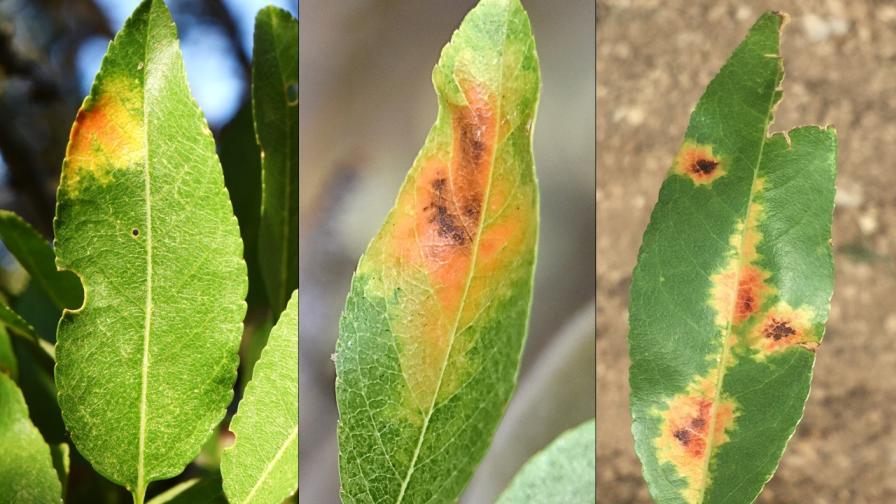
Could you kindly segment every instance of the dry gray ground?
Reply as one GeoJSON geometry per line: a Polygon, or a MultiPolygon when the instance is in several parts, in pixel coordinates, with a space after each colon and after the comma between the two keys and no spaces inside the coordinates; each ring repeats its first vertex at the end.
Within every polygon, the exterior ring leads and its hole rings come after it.
{"type": "Polygon", "coordinates": [[[733,0],[722,2],[606,0],[598,4],[598,468],[600,501],[611,503],[649,502],[629,432],[626,332],[626,313],[630,276],[642,234],[665,173],[682,138],[692,106],[756,17],[767,8],[786,11],[793,17],[785,29],[782,48],[785,61],[784,97],[773,130],[787,129],[805,123],[831,123],[837,128],[840,141],[837,204],[834,222],[836,285],[826,339],[819,351],[813,388],[802,422],[789,445],[778,471],[757,502],[844,503],[896,503],[896,376],[896,313],[892,310],[896,283],[896,200],[893,189],[896,180],[896,3],[879,1],[753,2],[747,7],[733,0]]]}

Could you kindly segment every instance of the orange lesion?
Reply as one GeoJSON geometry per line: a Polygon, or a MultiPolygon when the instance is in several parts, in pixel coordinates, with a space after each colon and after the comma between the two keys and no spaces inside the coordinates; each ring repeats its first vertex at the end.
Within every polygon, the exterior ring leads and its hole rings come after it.
{"type": "Polygon", "coordinates": [[[141,114],[142,98],[136,87],[125,78],[107,78],[99,85],[95,95],[88,98],[78,113],[71,132],[63,169],[63,181],[67,187],[73,188],[78,186],[82,176],[89,173],[101,183],[107,180],[109,170],[126,167],[141,161],[144,157],[143,134],[143,123],[141,114]]]}
{"type": "Polygon", "coordinates": [[[453,382],[450,376],[442,376],[440,371],[449,351],[458,356],[456,363],[462,362],[468,342],[460,341],[456,334],[477,315],[478,299],[485,290],[474,280],[495,263],[507,245],[517,240],[523,212],[510,213],[485,227],[483,213],[493,218],[490,201],[502,191],[489,192],[503,182],[491,182],[498,125],[493,100],[482,86],[465,81],[462,87],[467,102],[463,105],[448,105],[451,139],[441,143],[446,148],[426,150],[399,196],[395,212],[387,226],[392,226],[382,240],[385,252],[382,257],[392,263],[387,267],[395,276],[388,283],[400,286],[407,293],[413,292],[415,317],[395,317],[392,331],[402,340],[402,367],[417,407],[427,407],[441,380],[447,384],[442,387],[443,395],[453,382]],[[471,269],[475,267],[476,271],[471,279],[471,269]]]}
{"type": "Polygon", "coordinates": [[[724,158],[714,155],[712,145],[700,144],[687,139],[680,149],[675,159],[672,172],[690,178],[695,185],[707,185],[726,174],[727,168],[724,158]]]}
{"type": "Polygon", "coordinates": [[[794,346],[798,346],[814,351],[818,345],[818,339],[813,330],[813,313],[809,308],[803,307],[795,309],[788,304],[782,301],[768,310],[761,322],[754,327],[750,335],[750,342],[753,347],[758,350],[757,359],[763,360],[772,354],[794,346]]]}
{"type": "Polygon", "coordinates": [[[737,259],[732,259],[724,270],[712,277],[712,305],[715,309],[717,325],[724,327],[729,324],[738,325],[746,321],[760,310],[772,290],[766,283],[771,274],[764,270],[750,264],[742,265],[737,259]]]}
{"type": "Polygon", "coordinates": [[[758,198],[764,187],[764,179],[758,178],[754,183],[746,218],[737,225],[729,240],[732,253],[725,265],[720,271],[711,276],[710,304],[716,313],[716,324],[721,327],[732,325],[736,326],[745,322],[760,311],[765,303],[774,292],[768,281],[772,274],[758,265],[759,257],[757,248],[763,237],[758,226],[763,214],[763,206],[758,198]]]}
{"type": "Polygon", "coordinates": [[[702,493],[709,485],[708,460],[717,448],[728,441],[728,431],[733,427],[737,412],[736,403],[717,391],[719,370],[713,370],[707,376],[699,378],[689,385],[684,393],[675,396],[667,404],[666,409],[661,412],[660,436],[654,441],[660,463],[671,463],[687,484],[682,493],[687,502],[699,502],[702,493]]]}

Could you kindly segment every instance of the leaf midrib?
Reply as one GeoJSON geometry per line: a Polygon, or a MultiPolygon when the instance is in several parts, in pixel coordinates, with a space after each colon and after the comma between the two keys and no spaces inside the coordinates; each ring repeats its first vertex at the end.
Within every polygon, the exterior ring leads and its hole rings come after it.
{"type": "MultiPolygon", "coordinates": [[[[480,216],[480,220],[476,236],[472,246],[473,253],[465,282],[464,290],[451,331],[451,336],[440,371],[436,389],[432,396],[431,402],[423,423],[416,447],[401,487],[400,492],[395,502],[401,504],[404,498],[407,487],[414,472],[416,463],[423,443],[436,402],[442,387],[444,375],[456,338],[458,329],[477,262],[480,241],[487,211],[483,211],[480,216]]],[[[507,27],[512,6],[507,4],[504,21],[498,81],[497,103],[495,113],[496,122],[495,131],[495,146],[492,150],[489,171],[488,183],[483,198],[483,203],[488,201],[494,176],[494,166],[497,150],[497,142],[500,131],[500,122],[502,107],[502,94],[499,89],[503,86],[504,60],[507,38],[507,27]]]]}
{"type": "Polygon", "coordinates": [[[152,200],[151,183],[149,166],[148,123],[146,99],[146,80],[148,72],[147,52],[152,26],[152,16],[155,3],[151,3],[147,17],[147,25],[144,43],[143,66],[143,132],[144,164],[144,195],[146,206],[145,218],[146,266],[146,295],[143,346],[143,356],[141,372],[140,427],[139,426],[137,490],[138,494],[137,503],[142,503],[145,493],[145,449],[147,397],[149,358],[149,341],[151,333],[153,304],[152,295],[152,278],[153,274],[152,255],[152,200]]]}
{"type": "Polygon", "coordinates": [[[258,490],[267,479],[274,467],[284,455],[287,448],[298,438],[298,426],[295,426],[287,438],[281,445],[277,452],[271,460],[266,466],[264,470],[246,498],[242,502],[242,504],[248,504],[253,498],[258,490]]]}
{"type": "MultiPolygon", "coordinates": [[[[729,314],[722,340],[722,352],[718,363],[719,371],[715,386],[715,392],[710,415],[710,421],[706,449],[706,455],[702,472],[702,484],[700,504],[704,504],[707,498],[709,467],[715,445],[715,433],[718,415],[718,407],[722,394],[722,389],[727,369],[726,363],[728,359],[729,349],[728,341],[731,335],[733,323],[733,315],[736,310],[737,296],[737,290],[728,309],[729,314]]],[[[773,119],[771,112],[774,107],[777,88],[781,86],[782,66],[779,59],[775,77],[776,87],[771,93],[764,122],[761,142],[752,176],[748,200],[743,216],[743,223],[737,250],[737,273],[734,284],[735,290],[739,288],[742,269],[744,241],[750,216],[753,209],[753,202],[755,187],[765,148],[769,137],[768,130],[773,119]]],[[[775,56],[780,58],[779,48],[775,56]]]]}

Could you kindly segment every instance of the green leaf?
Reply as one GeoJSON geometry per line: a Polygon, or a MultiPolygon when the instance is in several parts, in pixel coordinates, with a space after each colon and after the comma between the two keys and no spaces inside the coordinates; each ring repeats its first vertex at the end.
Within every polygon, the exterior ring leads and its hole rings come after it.
{"type": "Polygon", "coordinates": [[[562,434],[543,450],[531,458],[515,477],[508,487],[498,500],[497,504],[530,503],[594,503],[596,490],[595,481],[595,420],[592,419],[562,434]]]}
{"type": "Polygon", "coordinates": [[[55,350],[54,345],[40,338],[34,328],[0,299],[0,323],[7,328],[13,330],[13,334],[19,335],[37,348],[47,356],[51,360],[55,358],[55,350]]]}
{"type": "Polygon", "coordinates": [[[0,502],[14,504],[19,503],[24,504],[62,502],[60,482],[54,469],[49,447],[29,418],[28,410],[21,392],[11,378],[4,373],[0,373],[0,454],[0,502]]]}
{"type": "Polygon", "coordinates": [[[336,393],[340,416],[338,432],[342,494],[344,502],[448,502],[456,499],[485,453],[514,387],[529,314],[538,227],[538,194],[531,148],[532,127],[539,93],[539,67],[528,18],[518,0],[483,0],[465,17],[432,73],[439,102],[439,115],[401,189],[396,204],[358,264],[342,317],[335,361],[337,376],[336,393]]]}
{"type": "Polygon", "coordinates": [[[210,131],[188,88],[173,21],[162,0],[143,0],[111,43],[92,88],[73,126],[58,192],[55,225],[59,266],[77,273],[84,283],[85,303],[79,311],[65,311],[58,329],[56,380],[60,407],[75,446],[100,474],[128,488],[142,504],[147,483],[177,475],[194,458],[230,404],[237,366],[247,283],[237,220],[233,215],[210,131]]]}
{"type": "Polygon", "coordinates": [[[264,282],[261,276],[258,245],[258,241],[261,199],[261,163],[259,150],[255,137],[251,103],[248,99],[230,122],[219,130],[217,144],[225,181],[235,214],[239,222],[241,235],[244,245],[244,257],[247,264],[249,283],[247,298],[248,309],[251,313],[255,308],[267,306],[264,282]]]}
{"type": "Polygon", "coordinates": [[[0,373],[6,373],[14,379],[18,379],[18,361],[15,354],[10,337],[5,327],[0,327],[0,373]]]}
{"type": "Polygon", "coordinates": [[[25,269],[31,277],[59,308],[76,308],[82,305],[83,297],[80,282],[77,277],[70,272],[58,271],[55,264],[55,256],[53,250],[42,236],[24,220],[13,212],[6,210],[0,210],[0,239],[8,249],[25,269]]]}
{"type": "Polygon", "coordinates": [[[221,475],[217,472],[207,476],[194,478],[181,483],[156,496],[147,503],[149,504],[229,504],[222,489],[222,484],[221,475]]]}
{"type": "Polygon", "coordinates": [[[752,502],[775,471],[786,444],[802,415],[809,389],[816,349],[822,339],[833,286],[833,266],[830,246],[836,164],[836,134],[832,128],[804,127],[767,136],[774,109],[782,94],[783,63],[779,53],[779,33],[786,16],[775,12],[763,14],[706,90],[692,114],[685,140],[662,187],[645,235],[632,281],[630,313],[631,405],[634,438],[652,496],[659,503],[752,502]]]}
{"type": "Polygon", "coordinates": [[[49,445],[53,465],[61,484],[63,500],[65,499],[68,483],[68,478],[70,470],[70,446],[66,443],[62,443],[58,444],[49,445]]]}
{"type": "Polygon", "coordinates": [[[261,271],[264,279],[272,312],[278,314],[285,308],[290,293],[298,287],[298,48],[298,21],[287,11],[270,6],[261,10],[256,17],[253,54],[252,81],[253,111],[256,134],[262,154],[262,201],[258,245],[261,271]]]}
{"type": "Polygon", "coordinates": [[[39,338],[34,329],[34,328],[1,300],[0,301],[0,324],[2,324],[8,328],[12,329],[31,341],[36,342],[39,338]]]}
{"type": "Polygon", "coordinates": [[[296,491],[298,481],[298,293],[294,291],[287,307],[270,333],[267,343],[255,367],[253,379],[247,386],[237,412],[229,426],[235,437],[234,445],[224,450],[221,467],[226,495],[231,503],[265,503],[278,504],[296,491]]]}

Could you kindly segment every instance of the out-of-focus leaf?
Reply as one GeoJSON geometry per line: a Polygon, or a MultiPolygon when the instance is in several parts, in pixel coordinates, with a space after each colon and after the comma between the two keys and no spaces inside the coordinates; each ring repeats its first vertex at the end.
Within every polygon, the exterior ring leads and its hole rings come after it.
{"type": "Polygon", "coordinates": [[[526,504],[530,503],[557,504],[573,503],[584,504],[595,502],[595,420],[592,419],[560,436],[542,451],[535,455],[521,470],[498,500],[497,504],[526,504]]]}
{"type": "Polygon", "coordinates": [[[10,337],[5,327],[0,327],[0,373],[5,373],[12,377],[16,381],[18,378],[18,362],[16,358],[10,337]]]}
{"type": "Polygon", "coordinates": [[[70,448],[67,443],[51,444],[50,449],[53,466],[59,479],[62,489],[62,494],[64,500],[67,492],[68,480],[70,469],[70,448]]]}
{"type": "Polygon", "coordinates": [[[84,283],[86,302],[81,310],[64,312],[58,331],[56,379],[59,403],[74,445],[99,473],[131,490],[137,503],[142,503],[149,482],[175,476],[192,460],[226,412],[236,374],[247,283],[237,220],[233,216],[210,131],[188,88],[174,24],[163,0],[144,0],[111,43],[92,88],[73,125],[57,196],[56,230],[58,265],[77,273],[84,283]]]}
{"type": "Polygon", "coordinates": [[[775,471],[787,443],[801,417],[809,390],[816,349],[822,338],[832,292],[833,268],[830,242],[836,165],[836,133],[830,128],[804,127],[768,136],[768,128],[782,93],[783,64],[778,49],[784,15],[766,12],[709,85],[692,114],[685,140],[662,187],[645,235],[632,281],[630,313],[631,399],[634,438],[651,494],[657,503],[691,503],[752,502],[775,471]]]}
{"type": "Polygon", "coordinates": [[[15,213],[7,210],[0,210],[0,239],[8,249],[25,269],[31,277],[59,308],[77,308],[82,304],[83,294],[79,279],[70,272],[56,270],[54,251],[42,236],[25,221],[15,213]]]}
{"type": "Polygon", "coordinates": [[[223,451],[221,468],[225,491],[231,503],[263,503],[278,504],[296,491],[298,478],[298,292],[294,291],[287,307],[270,333],[268,341],[256,366],[253,379],[247,386],[237,413],[229,426],[236,439],[232,446],[223,451]]]}
{"type": "Polygon", "coordinates": [[[13,504],[62,503],[60,482],[54,469],[49,447],[29,418],[27,407],[22,394],[12,379],[4,373],[0,373],[0,454],[0,502],[13,504]]]}
{"type": "Polygon", "coordinates": [[[258,245],[261,271],[265,282],[272,313],[279,314],[285,307],[291,292],[298,288],[298,45],[298,22],[288,11],[270,6],[261,10],[256,17],[253,54],[252,81],[253,113],[257,138],[262,154],[262,198],[258,245]]]}
{"type": "Polygon", "coordinates": [[[432,75],[440,106],[437,119],[403,185],[395,205],[358,264],[342,317],[336,356],[336,393],[340,416],[338,431],[343,502],[454,502],[484,454],[514,387],[529,316],[538,226],[538,193],[531,148],[532,128],[540,87],[539,67],[528,17],[518,0],[483,0],[469,13],[444,49],[432,75]]]}
{"type": "Polygon", "coordinates": [[[13,309],[32,326],[41,339],[56,344],[56,331],[61,313],[61,309],[57,307],[43,291],[34,282],[30,282],[24,291],[17,297],[11,300],[13,309]]]}
{"type": "Polygon", "coordinates": [[[221,475],[216,472],[205,476],[194,478],[183,482],[160,494],[151,499],[147,504],[229,504],[222,489],[221,475]]]}
{"type": "Polygon", "coordinates": [[[46,353],[37,349],[34,345],[19,338],[14,338],[12,342],[20,370],[18,384],[25,398],[33,422],[40,431],[46,441],[51,444],[63,443],[67,437],[60,410],[56,399],[57,392],[53,377],[52,361],[47,361],[46,353]]]}
{"type": "Polygon", "coordinates": [[[0,323],[8,328],[13,330],[30,341],[36,343],[40,339],[33,327],[20,316],[2,300],[0,300],[0,323]]]}
{"type": "Polygon", "coordinates": [[[261,275],[259,262],[258,238],[261,201],[261,163],[259,150],[256,142],[252,115],[251,102],[247,101],[229,123],[221,129],[217,139],[217,144],[225,182],[235,214],[239,222],[241,235],[244,246],[244,257],[247,264],[249,283],[247,302],[250,313],[255,308],[267,306],[264,282],[261,275]]]}
{"type": "Polygon", "coordinates": [[[258,326],[256,326],[252,332],[246,335],[242,349],[241,358],[241,374],[240,381],[242,390],[250,382],[254,371],[254,367],[260,357],[263,350],[267,343],[271,329],[273,324],[271,318],[267,318],[258,326]]]}

